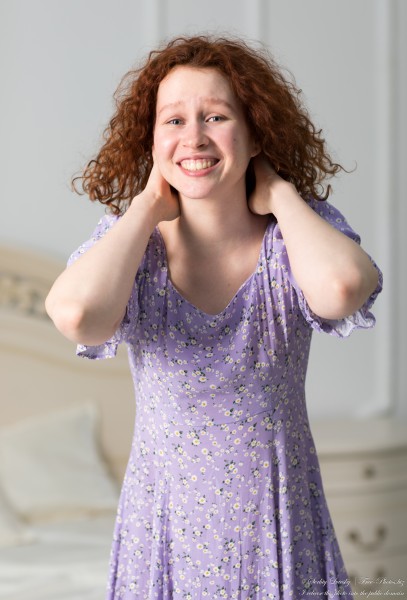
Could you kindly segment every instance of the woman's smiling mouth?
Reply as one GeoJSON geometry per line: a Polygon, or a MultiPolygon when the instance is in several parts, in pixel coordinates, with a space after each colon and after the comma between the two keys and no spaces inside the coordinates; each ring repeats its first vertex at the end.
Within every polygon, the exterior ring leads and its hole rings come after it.
{"type": "Polygon", "coordinates": [[[219,162],[219,159],[211,158],[200,158],[198,159],[184,159],[178,163],[182,168],[182,169],[191,173],[203,172],[208,170],[219,162]]]}

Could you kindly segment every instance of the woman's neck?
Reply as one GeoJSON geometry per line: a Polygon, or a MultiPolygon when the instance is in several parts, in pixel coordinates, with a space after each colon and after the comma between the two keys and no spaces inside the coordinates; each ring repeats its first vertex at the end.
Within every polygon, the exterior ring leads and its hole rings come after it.
{"type": "Polygon", "coordinates": [[[180,198],[181,214],[177,223],[177,234],[182,237],[185,244],[196,251],[203,252],[213,251],[221,245],[234,244],[239,243],[258,228],[260,219],[249,210],[245,194],[237,198],[217,200],[180,198]]]}

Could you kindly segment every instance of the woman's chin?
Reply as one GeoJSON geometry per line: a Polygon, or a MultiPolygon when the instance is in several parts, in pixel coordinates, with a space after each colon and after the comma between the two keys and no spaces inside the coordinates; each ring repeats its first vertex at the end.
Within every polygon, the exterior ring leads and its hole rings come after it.
{"type": "Polygon", "coordinates": [[[221,192],[220,186],[211,184],[211,185],[206,184],[203,182],[195,182],[191,185],[181,185],[173,186],[177,191],[181,199],[183,198],[191,200],[204,200],[218,196],[221,192]]]}
{"type": "Polygon", "coordinates": [[[206,190],[190,189],[184,186],[178,186],[176,189],[181,200],[183,199],[188,200],[203,200],[208,197],[208,193],[206,190]]]}

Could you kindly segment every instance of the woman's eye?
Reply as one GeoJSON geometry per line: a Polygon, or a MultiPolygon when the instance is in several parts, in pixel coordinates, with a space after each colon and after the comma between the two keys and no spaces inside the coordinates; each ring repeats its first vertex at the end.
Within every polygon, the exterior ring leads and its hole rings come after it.
{"type": "Polygon", "coordinates": [[[208,121],[217,122],[224,120],[225,119],[221,116],[219,115],[216,115],[209,117],[208,121]]]}
{"type": "Polygon", "coordinates": [[[177,118],[175,118],[170,120],[169,119],[168,124],[174,125],[178,125],[181,124],[181,119],[177,118]]]}

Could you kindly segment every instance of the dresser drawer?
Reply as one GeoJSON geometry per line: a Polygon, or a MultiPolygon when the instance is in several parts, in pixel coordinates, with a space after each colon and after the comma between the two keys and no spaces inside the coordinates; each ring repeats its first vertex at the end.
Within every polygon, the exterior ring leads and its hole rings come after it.
{"type": "Polygon", "coordinates": [[[370,598],[398,598],[407,599],[407,552],[396,556],[389,556],[375,559],[350,561],[345,559],[345,565],[347,569],[349,579],[356,599],[361,597],[370,598]]]}
{"type": "MultiPolygon", "coordinates": [[[[398,552],[407,552],[407,526],[406,522],[407,490],[392,494],[391,498],[383,493],[361,497],[350,496],[346,499],[331,498],[327,497],[328,505],[340,546],[343,554],[351,559],[358,558],[371,558],[389,553],[394,554],[398,552]]],[[[405,568],[407,574],[407,562],[405,568]]]]}
{"type": "Polygon", "coordinates": [[[319,460],[324,488],[327,494],[344,495],[355,492],[366,492],[394,488],[407,488],[407,451],[401,452],[390,452],[379,455],[344,457],[320,456],[319,460]]]}

